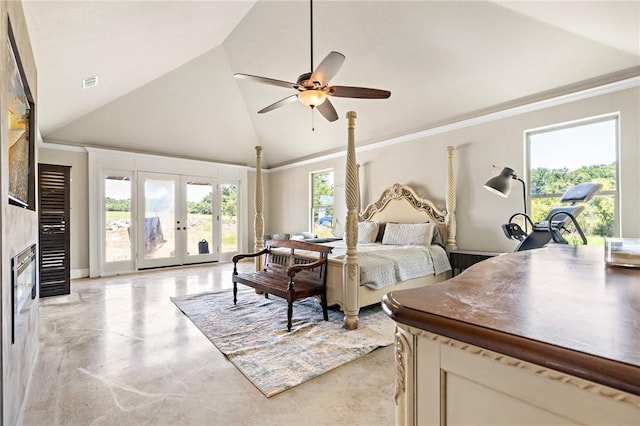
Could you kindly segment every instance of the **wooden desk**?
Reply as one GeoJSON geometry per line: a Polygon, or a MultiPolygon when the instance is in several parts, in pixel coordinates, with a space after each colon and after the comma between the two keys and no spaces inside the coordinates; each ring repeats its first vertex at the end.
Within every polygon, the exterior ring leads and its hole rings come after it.
{"type": "Polygon", "coordinates": [[[586,424],[640,424],[640,270],[605,266],[602,247],[577,246],[552,246],[542,249],[513,253],[487,259],[448,281],[419,289],[391,292],[382,299],[385,310],[398,324],[396,343],[398,424],[453,423],[555,423],[568,421],[586,424]]]}

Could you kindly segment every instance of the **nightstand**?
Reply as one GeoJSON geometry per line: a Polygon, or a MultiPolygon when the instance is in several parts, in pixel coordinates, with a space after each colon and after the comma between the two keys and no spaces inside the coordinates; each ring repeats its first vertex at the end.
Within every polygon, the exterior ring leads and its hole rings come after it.
{"type": "Polygon", "coordinates": [[[456,249],[449,252],[449,257],[452,270],[452,277],[460,273],[465,269],[483,260],[503,254],[504,253],[499,252],[477,251],[460,249],[456,249]]]}

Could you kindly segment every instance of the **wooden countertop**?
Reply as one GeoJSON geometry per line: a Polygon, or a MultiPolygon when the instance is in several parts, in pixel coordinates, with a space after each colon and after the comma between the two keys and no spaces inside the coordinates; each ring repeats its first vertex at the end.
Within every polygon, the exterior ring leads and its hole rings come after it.
{"type": "Polygon", "coordinates": [[[640,269],[624,268],[604,265],[604,247],[553,245],[545,248],[502,255],[478,263],[457,276],[445,282],[417,289],[392,292],[383,297],[383,307],[389,316],[397,322],[445,336],[635,394],[640,396],[640,269]]]}

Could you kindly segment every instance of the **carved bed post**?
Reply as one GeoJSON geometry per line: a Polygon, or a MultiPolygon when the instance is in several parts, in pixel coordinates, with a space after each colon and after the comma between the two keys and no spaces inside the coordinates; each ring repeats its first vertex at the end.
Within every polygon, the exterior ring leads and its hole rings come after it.
{"type": "Polygon", "coordinates": [[[360,164],[357,164],[357,169],[356,173],[357,177],[357,208],[358,218],[362,210],[361,209],[362,202],[361,198],[360,183],[360,164]]]}
{"type": "Polygon", "coordinates": [[[456,191],[454,173],[454,164],[453,160],[455,147],[451,146],[447,146],[448,164],[448,171],[446,206],[447,215],[446,219],[448,234],[446,245],[447,250],[453,250],[457,249],[456,238],[456,219],[455,215],[456,205],[456,191]]]}
{"type": "MultiPolygon", "coordinates": [[[[254,248],[255,252],[261,251],[264,247],[263,234],[264,236],[263,201],[263,196],[262,173],[261,164],[262,150],[261,146],[255,146],[256,154],[256,169],[255,192],[255,218],[254,222],[255,242],[255,246],[254,248]]],[[[263,257],[258,255],[255,259],[255,270],[260,272],[263,268],[263,257]]]]}
{"type": "Polygon", "coordinates": [[[346,250],[345,263],[343,269],[343,284],[344,302],[343,307],[344,315],[344,327],[350,330],[357,329],[359,320],[359,302],[358,297],[359,279],[360,277],[357,252],[358,210],[358,177],[355,153],[355,142],[354,138],[355,130],[355,120],[357,116],[354,111],[347,112],[348,124],[348,140],[346,170],[345,181],[345,198],[347,210],[346,221],[346,250]]]}

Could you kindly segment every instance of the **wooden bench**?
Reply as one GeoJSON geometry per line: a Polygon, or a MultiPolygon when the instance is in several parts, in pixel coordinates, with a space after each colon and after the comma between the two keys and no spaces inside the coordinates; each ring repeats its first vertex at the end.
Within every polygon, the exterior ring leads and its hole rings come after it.
{"type": "Polygon", "coordinates": [[[266,248],[260,252],[248,254],[239,254],[233,257],[234,268],[233,273],[233,301],[235,306],[237,299],[237,283],[243,284],[253,288],[257,291],[264,292],[266,298],[270,294],[286,299],[288,303],[287,320],[287,329],[291,332],[292,323],[293,301],[313,296],[320,296],[324,320],[328,321],[326,289],[327,267],[328,254],[332,251],[333,247],[293,240],[269,240],[266,244],[266,248]],[[237,262],[243,259],[265,255],[264,270],[255,272],[237,273],[237,262]],[[314,258],[310,252],[318,253],[314,258]],[[299,254],[296,250],[308,252],[299,254]]]}

